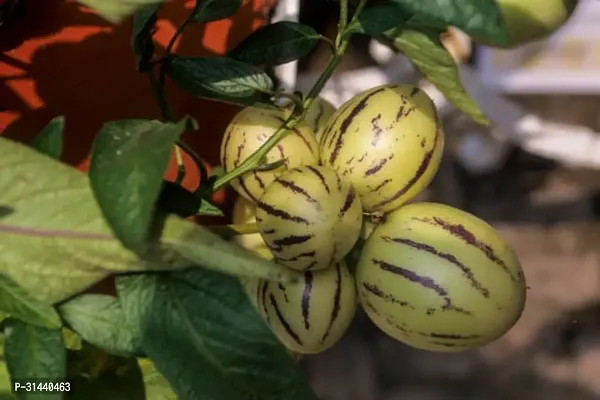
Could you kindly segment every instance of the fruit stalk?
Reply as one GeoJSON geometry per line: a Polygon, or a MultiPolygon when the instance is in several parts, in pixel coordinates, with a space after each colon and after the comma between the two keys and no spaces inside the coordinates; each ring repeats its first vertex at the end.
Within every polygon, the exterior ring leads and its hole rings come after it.
{"type": "Polygon", "coordinates": [[[342,33],[345,31],[348,20],[348,7],[347,0],[340,0],[340,13],[338,27],[338,33],[336,39],[336,47],[339,48],[343,37],[342,33]]]}
{"type": "Polygon", "coordinates": [[[165,95],[163,88],[156,76],[153,69],[150,69],[147,73],[152,87],[155,93],[156,98],[160,109],[164,119],[168,121],[173,121],[173,115],[168,102],[165,95]]]}
{"type": "MultiPolygon", "coordinates": [[[[150,82],[156,96],[159,108],[165,120],[170,121],[174,121],[173,113],[166,97],[164,88],[167,69],[167,59],[170,55],[177,40],[188,26],[193,22],[194,11],[190,12],[187,18],[178,28],[170,40],[165,50],[165,55],[160,65],[157,78],[154,68],[150,68],[147,72],[150,82]]],[[[186,174],[186,169],[183,163],[183,156],[182,152],[185,151],[194,161],[202,173],[202,177],[201,182],[206,182],[203,164],[198,156],[180,140],[174,147],[178,172],[174,183],[181,184],[186,174]]]]}
{"type": "Polygon", "coordinates": [[[243,224],[234,224],[224,225],[204,226],[214,233],[225,238],[230,238],[234,236],[241,235],[257,234],[259,231],[256,223],[245,223],[243,224]]]}
{"type": "MultiPolygon", "coordinates": [[[[296,115],[292,114],[278,130],[253,154],[245,160],[236,168],[222,176],[213,183],[213,191],[217,190],[238,177],[254,170],[259,166],[261,162],[266,156],[277,144],[287,134],[301,121],[303,120],[308,110],[338,66],[348,47],[351,35],[346,32],[338,32],[339,42],[336,47],[336,51],[321,75],[311,89],[305,99],[302,112],[296,115]]],[[[352,19],[351,23],[355,20],[366,3],[366,0],[361,0],[352,19]]],[[[340,1],[342,7],[347,6],[347,0],[340,1]]]]}

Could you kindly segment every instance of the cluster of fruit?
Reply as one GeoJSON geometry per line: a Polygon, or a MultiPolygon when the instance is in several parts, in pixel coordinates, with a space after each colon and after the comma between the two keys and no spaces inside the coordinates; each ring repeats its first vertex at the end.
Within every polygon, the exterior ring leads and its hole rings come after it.
{"type": "MultiPolygon", "coordinates": [[[[285,159],[285,164],[276,169],[250,172],[231,182],[240,196],[234,208],[233,223],[256,223],[259,233],[239,236],[235,239],[241,246],[281,265],[303,273],[303,280],[288,285],[251,278],[243,282],[250,298],[281,342],[294,353],[305,354],[318,353],[333,346],[349,327],[359,303],[376,326],[395,339],[414,347],[436,351],[457,351],[484,345],[500,337],[516,323],[524,307],[526,288],[523,271],[513,252],[491,226],[474,216],[460,210],[436,203],[408,203],[427,187],[439,168],[444,146],[444,134],[432,100],[416,86],[388,84],[365,91],[336,109],[323,99],[317,99],[302,122],[289,132],[266,156],[267,163],[285,159]],[[346,261],[361,236],[365,239],[354,270],[350,270],[346,261]],[[375,214],[380,221],[370,229],[363,229],[375,214]]],[[[281,126],[290,112],[245,108],[233,119],[225,133],[221,149],[221,162],[225,171],[231,171],[255,151],[281,126]]]]}

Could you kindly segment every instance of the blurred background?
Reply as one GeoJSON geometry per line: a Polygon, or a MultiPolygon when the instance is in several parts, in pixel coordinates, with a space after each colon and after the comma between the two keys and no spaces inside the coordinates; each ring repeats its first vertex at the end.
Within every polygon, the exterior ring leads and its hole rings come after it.
{"type": "MultiPolygon", "coordinates": [[[[546,40],[512,51],[473,48],[458,32],[450,32],[443,42],[465,69],[462,81],[494,123],[493,129],[483,129],[452,108],[431,89],[431,93],[439,103],[448,141],[444,163],[431,187],[419,200],[432,200],[462,208],[490,222],[514,248],[523,265],[529,286],[527,306],[519,323],[502,339],[482,349],[455,354],[432,353],[409,348],[380,333],[361,312],[343,341],[327,352],[302,360],[317,392],[323,400],[423,400],[494,399],[585,400],[600,399],[600,199],[600,151],[595,151],[600,138],[600,65],[600,29],[600,1],[580,1],[578,10],[564,27],[546,40]]],[[[385,80],[399,82],[418,81],[419,77],[405,60],[367,38],[358,36],[337,73],[338,86],[335,81],[322,94],[337,106],[352,90],[361,91],[385,80]]],[[[338,16],[336,1],[302,1],[300,22],[311,25],[324,34],[334,38],[338,16]]],[[[298,64],[298,86],[311,85],[311,75],[323,69],[330,55],[323,46],[298,64]]]]}

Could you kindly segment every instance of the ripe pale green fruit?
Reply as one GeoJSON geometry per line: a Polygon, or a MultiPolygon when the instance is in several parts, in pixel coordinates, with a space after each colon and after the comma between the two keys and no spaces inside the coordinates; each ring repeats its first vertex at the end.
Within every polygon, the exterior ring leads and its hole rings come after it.
{"type": "MultiPolygon", "coordinates": [[[[256,202],[270,183],[279,175],[288,169],[302,165],[318,165],[318,145],[313,131],[306,123],[299,123],[266,155],[266,163],[273,163],[286,158],[286,164],[270,171],[253,171],[231,181],[232,186],[238,194],[250,201],[256,202]]],[[[224,134],[220,152],[221,164],[226,173],[234,169],[261,147],[283,124],[289,115],[289,111],[283,110],[270,110],[248,107],[241,110],[231,121],[224,134]]]]}
{"type": "Polygon", "coordinates": [[[347,330],[355,314],[357,304],[355,282],[344,261],[342,261],[329,268],[318,271],[308,271],[303,274],[303,279],[293,284],[285,285],[270,281],[262,280],[255,286],[254,301],[267,323],[278,338],[289,350],[302,354],[312,354],[321,352],[330,348],[339,341],[347,330]]]}
{"type": "Polygon", "coordinates": [[[520,318],[526,299],[526,284],[523,271],[515,254],[492,227],[475,216],[448,206],[432,203],[413,203],[400,208],[387,215],[387,219],[375,228],[362,250],[356,270],[356,278],[360,301],[370,319],[386,334],[410,346],[431,351],[460,351],[485,345],[504,335],[520,318]]]}
{"type": "Polygon", "coordinates": [[[444,137],[434,104],[427,94],[414,85],[397,85],[389,84],[367,90],[342,105],[331,118],[319,142],[321,163],[334,169],[341,175],[343,180],[352,184],[359,194],[364,211],[368,213],[392,211],[416,196],[428,186],[438,169],[443,151],[444,137]]]}
{"type": "MultiPolygon", "coordinates": [[[[242,285],[246,293],[249,297],[253,305],[258,306],[255,300],[257,288],[261,284],[261,280],[259,278],[251,277],[239,277],[238,279],[242,285]]],[[[269,250],[261,247],[255,250],[254,253],[259,256],[267,260],[273,261],[273,257],[269,250]]],[[[282,268],[286,268],[283,265],[282,268]]]]}
{"type": "MultiPolygon", "coordinates": [[[[256,204],[247,200],[243,196],[238,196],[234,204],[232,212],[232,224],[245,224],[256,223],[256,204]]],[[[260,233],[254,234],[234,235],[233,241],[244,248],[255,253],[264,254],[271,254],[260,233]]]]}
{"type": "Polygon", "coordinates": [[[287,171],[278,177],[267,188],[257,204],[256,218],[258,230],[278,263],[298,271],[317,270],[326,268],[341,260],[350,251],[360,235],[362,224],[362,207],[355,189],[348,183],[341,180],[339,176],[333,169],[321,166],[303,166],[287,171]]]}
{"type": "Polygon", "coordinates": [[[336,110],[335,106],[323,98],[318,96],[313,102],[311,106],[308,110],[304,118],[304,122],[308,124],[314,132],[318,142],[320,137],[325,129],[327,123],[336,110]]]}
{"type": "MultiPolygon", "coordinates": [[[[243,288],[251,303],[257,310],[263,316],[263,310],[258,308],[259,306],[257,299],[258,289],[263,285],[263,281],[261,279],[249,277],[240,277],[239,280],[243,288]]],[[[273,256],[267,248],[259,247],[261,248],[256,249],[255,253],[264,258],[269,260],[273,260],[273,256]]],[[[286,348],[291,357],[297,362],[298,362],[302,359],[303,355],[286,348]]]]}
{"type": "MultiPolygon", "coordinates": [[[[578,0],[496,0],[509,33],[510,43],[508,46],[503,46],[493,45],[497,47],[513,48],[548,37],[562,27],[572,15],[578,3],[578,0]]],[[[490,44],[483,40],[475,40],[482,44],[490,44]]]]}

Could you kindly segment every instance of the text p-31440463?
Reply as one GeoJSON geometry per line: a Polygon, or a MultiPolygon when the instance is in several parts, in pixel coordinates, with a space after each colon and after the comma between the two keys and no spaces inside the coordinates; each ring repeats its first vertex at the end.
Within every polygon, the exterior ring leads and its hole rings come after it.
{"type": "Polygon", "coordinates": [[[13,390],[15,394],[20,392],[45,394],[50,393],[65,393],[71,391],[71,386],[70,382],[60,380],[44,379],[18,379],[13,381],[13,390]]]}

